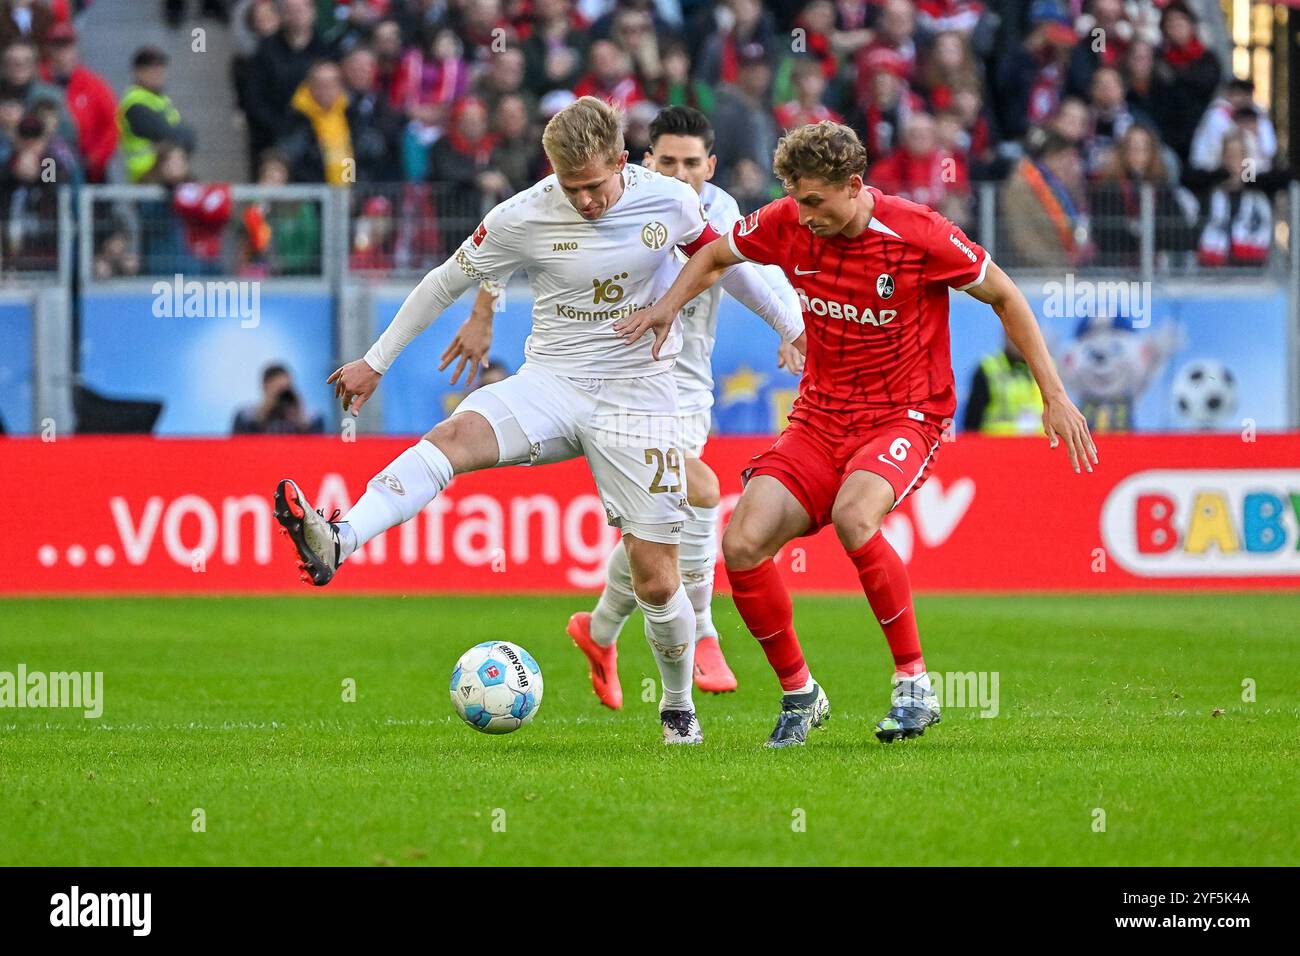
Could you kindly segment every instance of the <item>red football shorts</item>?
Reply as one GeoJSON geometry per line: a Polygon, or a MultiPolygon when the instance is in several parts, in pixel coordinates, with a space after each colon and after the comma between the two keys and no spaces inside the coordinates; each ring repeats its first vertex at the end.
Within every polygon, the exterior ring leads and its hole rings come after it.
{"type": "Polygon", "coordinates": [[[770,449],[754,457],[742,474],[745,481],[761,475],[768,475],[780,481],[802,505],[811,520],[810,535],[829,523],[834,502],[845,479],[855,471],[866,471],[883,477],[895,491],[895,507],[926,480],[941,439],[942,429],[932,422],[898,418],[843,435],[831,435],[802,421],[791,422],[770,449]]]}

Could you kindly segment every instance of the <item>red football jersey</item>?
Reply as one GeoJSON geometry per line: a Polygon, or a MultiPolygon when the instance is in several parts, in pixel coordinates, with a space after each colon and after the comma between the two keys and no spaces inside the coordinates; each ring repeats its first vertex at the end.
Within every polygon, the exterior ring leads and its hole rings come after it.
{"type": "Polygon", "coordinates": [[[806,365],[790,420],[802,420],[843,433],[901,416],[941,422],[952,417],[956,402],[949,341],[949,288],[965,289],[983,282],[988,263],[988,254],[958,227],[929,208],[867,187],[877,201],[869,227],[856,237],[820,238],[799,223],[797,204],[791,196],[772,202],[736,223],[728,238],[732,249],[740,257],[758,263],[780,265],[801,299],[807,336],[806,365]]]}

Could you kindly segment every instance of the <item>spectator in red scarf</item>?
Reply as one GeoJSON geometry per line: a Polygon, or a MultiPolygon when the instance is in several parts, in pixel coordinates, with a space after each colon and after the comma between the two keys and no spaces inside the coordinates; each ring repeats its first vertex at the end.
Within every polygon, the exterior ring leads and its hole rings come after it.
{"type": "Polygon", "coordinates": [[[489,129],[487,108],[481,100],[467,96],[454,106],[446,135],[433,144],[429,152],[428,178],[435,186],[443,248],[452,251],[481,217],[485,204],[492,205],[511,194],[509,182],[500,172],[492,168],[491,160],[498,139],[489,129]]]}
{"type": "Polygon", "coordinates": [[[803,58],[795,62],[792,73],[792,84],[794,88],[795,99],[776,108],[774,112],[777,123],[787,132],[799,126],[816,123],[826,119],[836,123],[842,123],[841,116],[822,102],[826,89],[827,81],[822,68],[815,60],[803,58]]]}
{"type": "Polygon", "coordinates": [[[1075,25],[1080,42],[1073,49],[1068,70],[1067,90],[1075,95],[1086,96],[1090,91],[1093,73],[1100,67],[1121,67],[1135,36],[1135,26],[1127,17],[1123,0],[1089,0],[1085,7],[1086,13],[1075,25]]]}
{"type": "Polygon", "coordinates": [[[935,120],[926,113],[918,112],[909,116],[903,127],[901,148],[879,160],[871,167],[869,175],[871,182],[885,192],[934,208],[949,219],[960,224],[969,218],[969,180],[964,159],[939,147],[935,120]]]}
{"type": "Polygon", "coordinates": [[[757,0],[726,0],[724,4],[719,4],[714,12],[715,31],[700,51],[694,74],[713,87],[736,84],[740,80],[741,52],[760,44],[769,55],[776,49],[775,29],[773,19],[757,0]]]}
{"type": "Polygon", "coordinates": [[[871,21],[873,4],[863,0],[832,0],[834,11],[834,28],[831,35],[832,48],[839,57],[850,57],[875,36],[868,26],[871,21]]]}
{"type": "Polygon", "coordinates": [[[867,98],[874,74],[887,62],[892,69],[898,63],[904,64],[906,68],[903,78],[910,82],[915,78],[917,51],[914,39],[915,29],[915,11],[911,0],[885,0],[879,18],[875,38],[858,52],[856,59],[857,74],[856,93],[859,100],[867,98]]]}
{"type": "Polygon", "coordinates": [[[413,47],[403,55],[393,81],[392,94],[397,106],[408,115],[419,129],[427,132],[426,146],[439,135],[453,104],[466,95],[470,80],[469,68],[463,57],[463,49],[455,31],[444,29],[434,33],[425,48],[413,47]]]}
{"type": "Polygon", "coordinates": [[[961,33],[950,31],[936,35],[920,68],[920,87],[927,100],[930,109],[936,112],[946,109],[952,105],[953,90],[959,86],[979,86],[980,74],[970,47],[961,33]]]}
{"type": "Polygon", "coordinates": [[[879,50],[873,58],[871,77],[865,94],[848,118],[847,124],[857,131],[871,160],[882,157],[896,148],[899,133],[909,114],[925,110],[923,100],[909,88],[906,79],[908,68],[906,61],[886,50],[879,50]]]}
{"type": "Polygon", "coordinates": [[[1215,54],[1204,46],[1197,35],[1197,20],[1183,0],[1173,0],[1163,10],[1161,17],[1162,44],[1157,52],[1153,82],[1155,118],[1165,142],[1173,148],[1180,161],[1186,163],[1196,126],[1212,100],[1219,83],[1222,68],[1215,54]]]}
{"type": "Polygon", "coordinates": [[[50,55],[45,67],[45,79],[64,90],[67,108],[72,117],[78,131],[78,150],[86,181],[93,183],[105,183],[107,166],[118,145],[119,134],[116,117],[117,103],[112,90],[100,76],[81,64],[75,31],[70,23],[59,23],[51,27],[48,37],[50,55]]]}
{"type": "Polygon", "coordinates": [[[795,51],[811,58],[818,64],[827,83],[832,82],[838,72],[839,62],[832,40],[835,30],[835,9],[830,0],[813,0],[800,13],[795,22],[795,28],[804,34],[794,34],[797,44],[795,51]]]}
{"type": "Polygon", "coordinates": [[[953,105],[936,116],[940,147],[947,150],[964,161],[970,179],[984,181],[1004,179],[1010,162],[998,154],[992,138],[980,91],[977,87],[959,87],[954,92],[953,105]]]}
{"type": "Polygon", "coordinates": [[[645,98],[640,84],[633,72],[631,58],[613,42],[608,40],[598,40],[591,45],[589,57],[590,70],[572,90],[577,97],[591,95],[625,109],[645,98]]]}
{"type": "Polygon", "coordinates": [[[377,24],[372,34],[370,44],[377,59],[378,71],[377,81],[380,88],[388,95],[390,105],[396,108],[401,108],[401,102],[396,92],[396,79],[399,71],[404,50],[401,27],[396,20],[387,19],[377,24]]]}

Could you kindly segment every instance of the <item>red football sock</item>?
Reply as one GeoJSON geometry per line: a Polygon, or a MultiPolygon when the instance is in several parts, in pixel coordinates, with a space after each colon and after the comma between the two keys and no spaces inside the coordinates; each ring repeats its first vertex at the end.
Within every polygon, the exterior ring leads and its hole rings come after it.
{"type": "Polygon", "coordinates": [[[902,559],[878,530],[863,546],[849,555],[858,571],[861,584],[874,614],[880,623],[894,659],[896,672],[912,675],[925,671],[907,571],[902,559]]]}
{"type": "Polygon", "coordinates": [[[792,604],[788,591],[773,562],[769,559],[751,569],[739,571],[728,568],[727,573],[737,609],[748,628],[758,641],[778,677],[784,691],[800,690],[808,681],[810,676],[792,621],[792,604]]]}

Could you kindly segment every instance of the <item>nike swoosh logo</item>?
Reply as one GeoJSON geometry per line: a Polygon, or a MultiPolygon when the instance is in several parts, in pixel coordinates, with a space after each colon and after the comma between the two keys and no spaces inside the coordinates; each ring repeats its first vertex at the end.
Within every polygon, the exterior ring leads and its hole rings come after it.
{"type": "Polygon", "coordinates": [[[892,461],[887,458],[883,455],[878,455],[878,460],[893,467],[900,471],[900,475],[903,473],[901,467],[892,461]]]}
{"type": "Polygon", "coordinates": [[[794,270],[794,274],[798,276],[802,276],[807,275],[816,274],[820,272],[820,270],[809,270],[805,271],[796,266],[794,270]]]}

